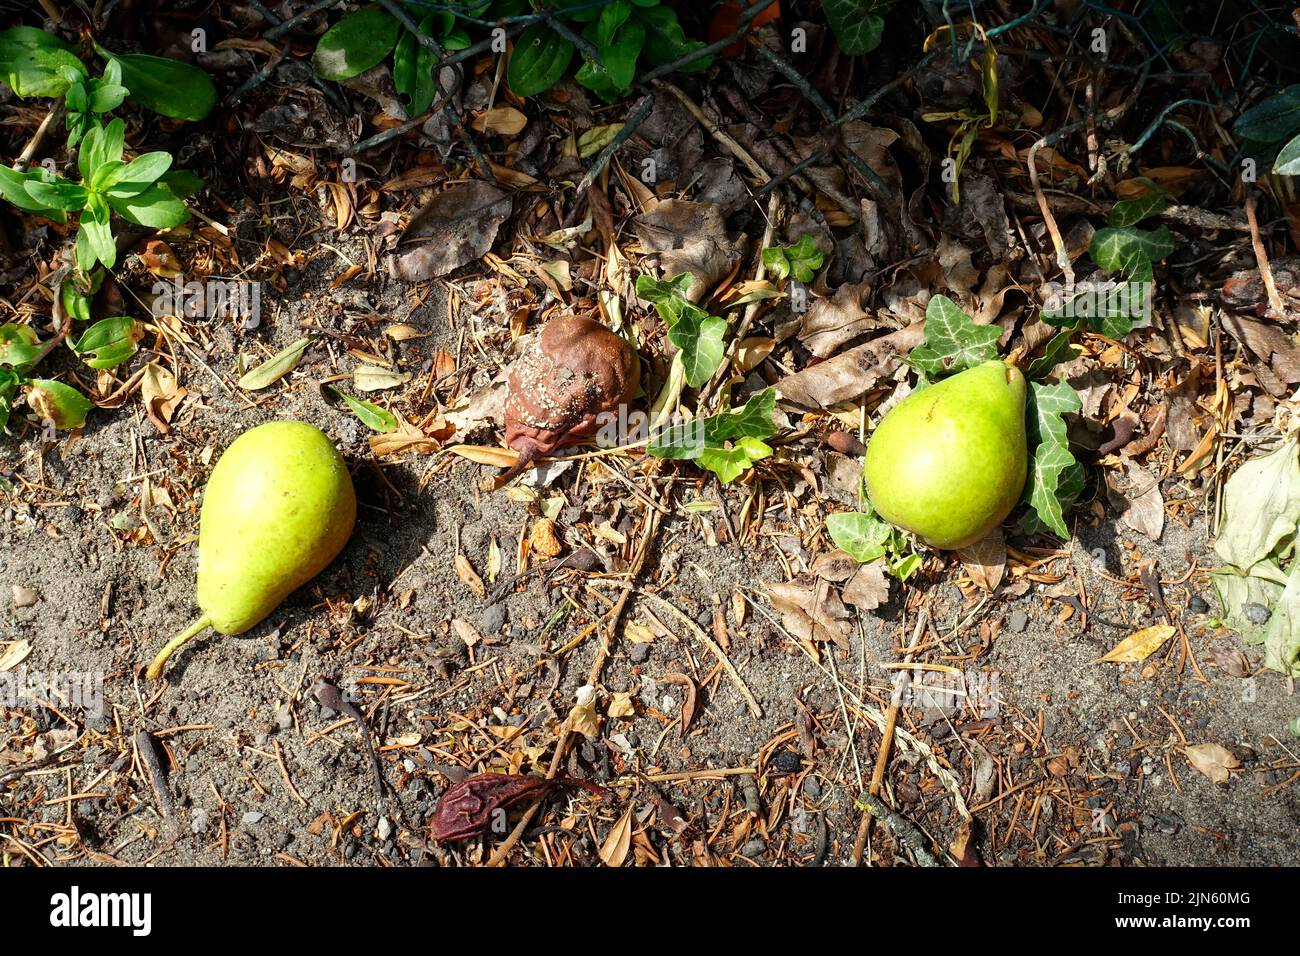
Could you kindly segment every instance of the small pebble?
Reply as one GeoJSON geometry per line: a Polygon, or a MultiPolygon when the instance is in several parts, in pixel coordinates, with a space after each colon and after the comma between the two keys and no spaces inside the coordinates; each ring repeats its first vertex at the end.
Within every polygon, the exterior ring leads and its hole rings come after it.
{"type": "Polygon", "coordinates": [[[1208,613],[1210,609],[1209,603],[1197,594],[1190,599],[1188,606],[1188,611],[1193,614],[1202,615],[1208,613]]]}
{"type": "Polygon", "coordinates": [[[789,774],[798,772],[801,767],[801,761],[798,755],[787,749],[781,749],[774,756],[772,762],[773,766],[778,773],[789,774]]]}
{"type": "Polygon", "coordinates": [[[377,830],[378,839],[382,842],[389,840],[392,834],[392,824],[385,816],[381,816],[378,821],[377,830]]]}
{"type": "Polygon", "coordinates": [[[1270,610],[1263,605],[1256,602],[1251,602],[1246,604],[1242,608],[1245,616],[1250,623],[1257,625],[1263,625],[1267,623],[1271,616],[1270,610]]]}
{"type": "Polygon", "coordinates": [[[242,815],[242,823],[246,825],[254,825],[260,822],[265,816],[262,812],[256,811],[248,811],[242,815]]]}
{"type": "Polygon", "coordinates": [[[1011,632],[1016,633],[1024,631],[1028,622],[1028,614],[1021,609],[1017,609],[1012,611],[1007,620],[1007,627],[1011,632]]]}
{"type": "Polygon", "coordinates": [[[632,663],[637,664],[643,663],[649,658],[651,649],[650,645],[646,643],[633,644],[629,652],[629,657],[632,663]]]}
{"type": "Polygon", "coordinates": [[[753,858],[762,854],[766,848],[766,843],[761,839],[755,838],[748,841],[742,849],[742,855],[748,858],[753,858]]]}
{"type": "Polygon", "coordinates": [[[506,619],[506,607],[502,602],[485,608],[481,613],[479,619],[479,628],[482,633],[489,636],[496,634],[504,624],[506,619]]]}
{"type": "Polygon", "coordinates": [[[40,596],[34,588],[22,585],[12,585],[12,603],[14,608],[26,608],[35,605],[40,596]]]}

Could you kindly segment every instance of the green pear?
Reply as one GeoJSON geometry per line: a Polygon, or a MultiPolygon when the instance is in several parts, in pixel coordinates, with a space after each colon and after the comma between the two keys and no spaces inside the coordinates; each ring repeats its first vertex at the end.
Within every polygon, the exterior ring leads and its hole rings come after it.
{"type": "Polygon", "coordinates": [[[924,543],[939,549],[959,549],[977,542],[1004,520],[1021,497],[1027,474],[1027,450],[1025,424],[1026,380],[1018,368],[994,359],[911,394],[887,414],[870,437],[865,460],[865,478],[870,499],[877,512],[890,523],[916,534],[924,543]]]}
{"type": "Polygon", "coordinates": [[[223,635],[244,633],[268,616],[286,596],[322,571],[343,549],[356,523],[356,497],[345,461],[325,434],[305,422],[284,420],[267,423],[244,432],[229,447],[214,468],[207,484],[200,516],[196,599],[203,615],[165,646],[146,671],[149,679],[159,679],[171,653],[209,626],[223,635]]]}

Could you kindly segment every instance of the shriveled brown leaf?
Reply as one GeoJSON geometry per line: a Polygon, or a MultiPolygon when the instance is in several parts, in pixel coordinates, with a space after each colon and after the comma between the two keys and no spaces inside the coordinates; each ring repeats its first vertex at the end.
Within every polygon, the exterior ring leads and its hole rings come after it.
{"type": "Polygon", "coordinates": [[[909,351],[924,341],[923,322],[918,322],[840,353],[820,363],[781,379],[776,386],[784,401],[809,409],[825,409],[854,400],[882,381],[893,375],[909,351]]]}
{"type": "Polygon", "coordinates": [[[1113,506],[1122,511],[1122,521],[1127,526],[1158,542],[1162,533],[1164,521],[1164,500],[1160,491],[1158,478],[1147,468],[1131,460],[1126,460],[1123,481],[1111,475],[1107,480],[1108,496],[1113,506]]]}
{"type": "Polygon", "coordinates": [[[443,276],[490,251],[501,223],[510,215],[512,207],[511,194],[487,183],[471,180],[457,184],[438,194],[415,214],[399,240],[398,251],[387,258],[387,268],[394,277],[414,282],[443,276]]]}
{"type": "Polygon", "coordinates": [[[183,270],[179,260],[175,253],[167,243],[157,239],[152,239],[145,242],[140,253],[140,258],[146,269],[155,277],[165,279],[171,279],[182,275],[183,270]]]}
{"type": "Polygon", "coordinates": [[[843,589],[843,600],[848,603],[862,610],[874,610],[887,601],[889,594],[889,580],[886,576],[882,562],[878,561],[861,566],[847,582],[843,589]]]}
{"type": "Polygon", "coordinates": [[[148,418],[163,435],[171,433],[170,422],[176,408],[187,393],[187,390],[179,386],[173,374],[168,370],[157,363],[150,363],[145,367],[141,380],[141,398],[148,418]]]}
{"type": "Polygon", "coordinates": [[[1183,751],[1193,766],[1213,782],[1217,784],[1227,783],[1230,779],[1230,771],[1241,767],[1235,755],[1216,742],[1186,746],[1183,751]]]}
{"type": "Polygon", "coordinates": [[[811,570],[817,577],[837,583],[845,581],[854,575],[860,566],[857,560],[844,551],[837,549],[820,555],[814,560],[811,570]]]}
{"type": "Polygon", "coordinates": [[[958,550],[957,555],[971,580],[980,588],[990,593],[996,590],[1004,575],[1007,555],[1004,537],[1000,528],[994,528],[985,538],[966,548],[958,550]]]}
{"type": "Polygon", "coordinates": [[[848,611],[838,593],[824,580],[802,577],[786,582],[768,584],[773,604],[782,615],[783,625],[795,636],[812,643],[830,641],[843,648],[848,648],[847,640],[851,630],[848,611]]]}
{"type": "Polygon", "coordinates": [[[562,552],[563,546],[556,535],[555,530],[555,523],[549,518],[544,517],[538,519],[531,527],[529,535],[529,542],[531,551],[538,556],[549,559],[557,556],[562,552]]]}
{"type": "Polygon", "coordinates": [[[863,305],[872,291],[871,283],[842,285],[831,298],[816,299],[808,308],[797,334],[800,341],[817,357],[824,358],[833,354],[841,345],[879,326],[879,319],[863,305]]]}
{"type": "Polygon", "coordinates": [[[486,597],[486,588],[481,578],[477,573],[466,556],[462,554],[457,554],[454,563],[456,572],[461,581],[480,599],[486,597]]]}
{"type": "Polygon", "coordinates": [[[736,266],[741,257],[743,240],[732,239],[727,233],[724,220],[718,208],[711,204],[674,199],[662,202],[652,211],[638,216],[632,223],[644,252],[658,257],[662,277],[669,278],[689,272],[693,280],[687,295],[692,302],[699,302],[736,266]]]}
{"type": "Polygon", "coordinates": [[[681,708],[681,732],[684,737],[696,711],[697,692],[695,684],[687,675],[679,673],[669,673],[660,678],[661,682],[683,687],[686,695],[681,708]]]}

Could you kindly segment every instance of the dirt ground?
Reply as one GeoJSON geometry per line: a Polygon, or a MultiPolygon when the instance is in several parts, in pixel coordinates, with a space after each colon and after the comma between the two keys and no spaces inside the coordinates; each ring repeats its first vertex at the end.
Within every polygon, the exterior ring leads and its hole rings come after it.
{"type": "MultiPolygon", "coordinates": [[[[0,516],[0,588],[6,596],[3,639],[30,641],[29,671],[102,671],[104,716],[36,703],[9,709],[0,730],[0,755],[26,744],[26,761],[79,740],[82,745],[5,784],[3,817],[23,816],[34,851],[53,861],[183,864],[402,864],[482,859],[481,843],[440,847],[428,841],[428,818],[466,751],[535,770],[589,668],[600,638],[594,634],[561,653],[589,619],[582,611],[554,620],[584,588],[571,571],[531,576],[489,604],[458,579],[451,556],[461,552],[481,573],[493,538],[508,557],[529,519],[528,505],[479,490],[485,470],[464,460],[439,470],[426,461],[354,468],[361,512],[353,542],[328,570],[245,636],[200,638],[177,654],[164,685],[150,686],[138,669],[196,611],[192,598],[202,450],[218,453],[243,429],[274,417],[300,417],[324,429],[352,461],[366,460],[364,428],[323,394],[316,381],[330,364],[317,350],[263,401],[274,411],[251,407],[211,376],[197,375],[171,435],[160,436],[138,408],[94,416],[75,443],[0,445],[3,467],[42,488],[41,500],[5,506],[0,516]],[[378,739],[387,794],[381,799],[356,727],[318,705],[311,690],[323,675],[353,690],[378,739]],[[164,816],[131,740],[142,729],[157,739],[173,803],[164,816]],[[164,476],[175,509],[149,509],[152,537],[114,529],[139,525],[142,475],[164,476]],[[483,639],[469,650],[451,620],[467,621],[483,639]],[[31,606],[14,607],[15,588],[37,594],[31,606]]],[[[1212,604],[1204,523],[1168,524],[1158,547],[1082,511],[1074,539],[1049,568],[1084,585],[1088,614],[1050,597],[1050,583],[1030,582],[1022,595],[968,602],[953,584],[961,568],[928,564],[919,583],[934,600],[932,637],[987,677],[995,705],[904,708],[903,724],[920,744],[899,749],[885,793],[942,847],[965,829],[949,793],[926,765],[930,753],[950,772],[978,824],[973,842],[987,864],[1282,864],[1294,862],[1300,791],[1286,783],[1295,754],[1279,733],[1298,706],[1277,674],[1237,678],[1210,663],[1213,649],[1236,644],[1187,603],[1196,595],[1212,604]],[[1117,585],[1142,561],[1156,561],[1167,605],[1200,665],[1183,662],[1178,638],[1144,666],[1095,663],[1126,632],[1164,620],[1150,595],[1117,585]],[[1217,785],[1187,764],[1181,746],[1219,741],[1241,759],[1228,784],[1217,785]]],[[[720,511],[668,517],[642,583],[708,630],[716,607],[732,618],[730,658],[764,712],[757,718],[702,644],[638,593],[625,614],[637,622],[647,607],[673,636],[616,643],[602,684],[637,700],[636,716],[611,720],[607,739],[575,748],[569,770],[615,787],[613,807],[564,794],[551,801],[556,820],[571,819],[571,860],[591,862],[627,802],[642,821],[665,800],[679,810],[688,836],[660,847],[665,861],[689,862],[692,834],[727,827],[715,857],[735,865],[845,863],[861,816],[855,802],[874,763],[880,730],[843,707],[844,691],[887,705],[893,657],[916,621],[894,594],[841,649],[814,663],[761,599],[735,627],[734,595],[782,578],[779,564],[731,541],[720,511]],[[678,724],[683,695],[676,673],[703,683],[685,740],[678,724]],[[650,784],[632,773],[688,775],[650,784]]],[[[341,331],[350,310],[385,312],[430,333],[404,346],[422,355],[454,345],[463,322],[439,295],[407,316],[402,291],[378,278],[362,291],[327,294],[344,309],[321,309],[324,264],[269,307],[274,320],[254,335],[270,351],[288,345],[307,321],[341,331]]],[[[227,330],[204,360],[215,370],[230,370],[239,344],[227,330]]],[[[867,858],[891,863],[901,852],[893,839],[873,830],[867,858]]],[[[796,566],[809,561],[806,543],[793,536],[777,543],[796,566]]],[[[736,515],[746,491],[726,490],[726,513],[736,515]]],[[[554,486],[572,502],[575,468],[554,486]]],[[[699,485],[686,497],[717,498],[719,485],[699,485]]],[[[605,545],[611,573],[627,563],[605,545]]],[[[621,488],[605,483],[612,510],[621,488]]]]}
{"type": "MultiPolygon", "coordinates": [[[[790,2],[781,17],[702,70],[658,81],[611,106],[569,79],[535,96],[514,96],[504,62],[486,52],[439,81],[471,131],[456,131],[441,106],[409,124],[384,64],[337,84],[312,75],[312,50],[341,10],[316,9],[280,39],[258,3],[204,14],[220,106],[201,123],[170,122],[127,104],[129,147],[168,150],[207,181],[190,205],[204,217],[163,234],[185,278],[261,282],[261,321],[246,329],[227,317],[153,323],[130,362],[97,376],[61,345],[40,369],[101,399],[81,429],[48,439],[23,405],[0,444],[0,865],[478,866],[499,852],[513,865],[988,866],[1294,865],[1300,816],[1300,696],[1217,620],[1211,521],[1221,480],[1242,458],[1223,436],[1271,434],[1274,411],[1300,383],[1298,204],[1223,174],[1238,149],[1231,114],[1283,86],[1295,57],[1242,84],[1249,34],[1148,43],[1148,30],[1111,30],[1112,61],[1057,53],[1112,25],[1108,5],[1035,4],[1033,17],[982,4],[979,59],[944,34],[947,4],[896,5],[877,55],[842,55],[818,4],[790,2]],[[1088,280],[1092,240],[1124,198],[1174,200],[1143,216],[1177,236],[1176,252],[1155,257],[1156,319],[1129,332],[1074,326],[1075,367],[1090,407],[1068,436],[1089,483],[1067,514],[1069,540],[1007,531],[1004,578],[990,593],[955,556],[933,553],[873,611],[841,603],[826,516],[857,507],[858,450],[842,450],[910,381],[890,340],[920,329],[933,294],[1002,331],[998,348],[1040,355],[1053,333],[1041,308],[1067,257],[1088,280]],[[492,468],[442,443],[503,444],[497,424],[452,434],[446,419],[501,375],[514,341],[559,314],[623,307],[643,365],[640,409],[662,392],[673,351],[663,319],[634,293],[637,275],[673,276],[698,276],[702,303],[735,319],[754,304],[753,360],[717,365],[733,401],[827,367],[825,392],[781,406],[773,454],[728,484],[692,464],[578,448],[575,461],[494,492],[492,468]],[[192,618],[202,488],[223,451],[248,427],[289,417],[319,426],[348,459],[360,506],[355,534],[333,564],[243,636],[203,635],[175,654],[160,684],[142,668],[192,618]],[[606,789],[557,786],[520,830],[440,844],[432,827],[439,798],[470,774],[551,772],[606,789]],[[428,439],[391,454],[331,390],[376,359],[411,377],[367,395],[428,439]],[[760,251],[807,238],[820,256],[807,292],[819,322],[792,305],[792,284],[769,273],[760,251]],[[802,633],[769,589],[796,580],[829,594],[843,634],[802,633]],[[1159,475],[1159,538],[1137,531],[1105,484],[1121,473],[1159,475]],[[162,428],[129,382],[151,361],[174,373],[183,392],[162,428]],[[243,372],[307,335],[313,342],[295,370],[262,391],[237,387],[243,372]],[[1173,634],[1139,664],[1099,661],[1125,637],[1160,624],[1173,634]],[[1254,248],[1267,244],[1291,313],[1269,321],[1254,248]],[[552,519],[566,565],[527,554],[542,515],[552,519]],[[102,709],[60,693],[66,674],[102,676],[102,709]],[[425,272],[397,280],[384,257],[414,247],[425,272]],[[441,199],[467,206],[435,220],[421,248],[422,213],[441,199]],[[332,684],[362,719],[320,702],[332,684]],[[1258,199],[1260,223],[1244,224],[1246,196],[1258,199]],[[863,800],[878,769],[883,799],[863,800]],[[946,169],[962,156],[959,196],[946,169]],[[796,27],[813,47],[787,48],[796,27]]],[[[6,209],[0,222],[0,317],[49,335],[57,262],[73,231],[6,209]]],[[[124,44],[187,56],[194,6],[152,21],[111,21],[124,44]]],[[[125,230],[114,278],[122,310],[145,322],[145,230],[125,230]]],[[[0,92],[0,141],[17,157],[49,111],[0,92]]],[[[700,415],[725,409],[718,395],[687,387],[670,405],[700,415]]],[[[693,37],[709,26],[697,9],[685,19],[693,37]]],[[[53,139],[42,151],[75,166],[53,139]]]]}

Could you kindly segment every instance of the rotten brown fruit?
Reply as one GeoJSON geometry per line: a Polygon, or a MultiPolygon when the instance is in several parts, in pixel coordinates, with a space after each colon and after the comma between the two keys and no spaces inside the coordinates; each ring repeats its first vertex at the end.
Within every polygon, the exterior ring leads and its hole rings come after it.
{"type": "Polygon", "coordinates": [[[630,404],[638,389],[640,369],[637,353],[624,339],[596,320],[567,315],[550,320],[543,328],[535,344],[517,359],[508,377],[508,390],[505,406],[506,443],[520,454],[517,461],[498,481],[504,484],[531,466],[540,456],[593,439],[602,425],[604,413],[617,414],[620,406],[630,404]]]}

